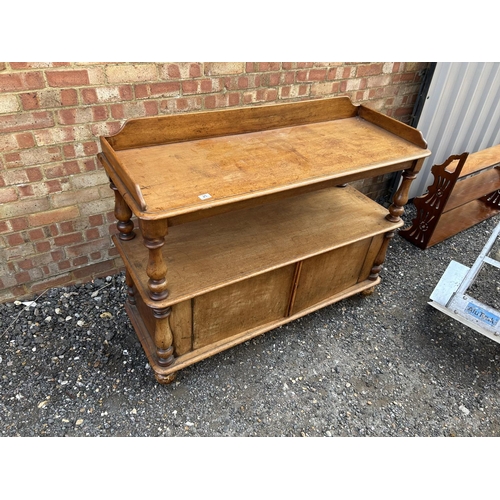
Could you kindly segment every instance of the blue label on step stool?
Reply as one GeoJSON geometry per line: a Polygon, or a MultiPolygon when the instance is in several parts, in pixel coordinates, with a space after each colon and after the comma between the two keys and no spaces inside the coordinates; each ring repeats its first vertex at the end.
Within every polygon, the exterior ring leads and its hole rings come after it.
{"type": "Polygon", "coordinates": [[[479,320],[484,322],[491,326],[496,326],[496,325],[500,319],[499,317],[484,309],[470,302],[465,309],[465,312],[479,320]]]}

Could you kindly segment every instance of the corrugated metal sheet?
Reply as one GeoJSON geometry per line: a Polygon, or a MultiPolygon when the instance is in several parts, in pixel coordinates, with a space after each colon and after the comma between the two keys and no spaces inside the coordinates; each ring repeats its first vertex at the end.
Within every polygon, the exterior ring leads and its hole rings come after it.
{"type": "Polygon", "coordinates": [[[437,63],[417,127],[423,134],[432,153],[426,160],[418,177],[413,183],[410,190],[410,198],[424,194],[434,179],[430,171],[433,164],[442,164],[451,155],[466,152],[472,153],[500,143],[500,62],[478,62],[454,63],[437,63]]]}

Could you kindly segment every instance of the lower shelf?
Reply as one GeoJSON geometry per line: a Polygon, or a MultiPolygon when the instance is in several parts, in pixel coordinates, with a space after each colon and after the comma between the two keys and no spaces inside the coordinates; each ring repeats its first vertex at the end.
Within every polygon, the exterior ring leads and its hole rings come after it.
{"type": "Polygon", "coordinates": [[[174,363],[168,367],[164,367],[157,363],[156,348],[148,328],[136,306],[126,302],[125,307],[134,328],[157,379],[161,383],[170,382],[173,374],[186,367],[251,339],[315,311],[351,296],[371,289],[380,283],[380,277],[373,281],[367,280],[350,287],[318,303],[291,316],[272,321],[260,326],[243,331],[226,338],[176,357],[174,363]]]}
{"type": "Polygon", "coordinates": [[[148,253],[139,230],[135,238],[129,241],[113,240],[144,302],[151,307],[166,307],[190,298],[269,271],[367,238],[394,230],[402,226],[402,222],[395,223],[385,220],[388,210],[351,187],[340,188],[334,187],[246,209],[239,210],[171,227],[166,237],[162,252],[166,264],[169,295],[167,299],[155,302],[149,298],[147,269],[148,253]]]}

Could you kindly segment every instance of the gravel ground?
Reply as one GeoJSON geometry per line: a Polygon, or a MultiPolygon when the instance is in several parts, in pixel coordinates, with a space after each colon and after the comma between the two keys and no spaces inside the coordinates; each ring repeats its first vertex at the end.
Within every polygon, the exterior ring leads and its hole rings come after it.
{"type": "MultiPolygon", "coordinates": [[[[242,436],[278,437],[283,436],[500,436],[500,345],[427,305],[428,298],[451,259],[471,267],[499,219],[494,217],[424,252],[397,235],[392,240],[380,284],[371,296],[354,296],[180,371],[173,385],[158,385],[123,308],[126,295],[123,275],[111,276],[82,285],[48,290],[35,299],[35,307],[16,302],[0,304],[0,436],[242,436]]],[[[409,204],[405,218],[407,225],[413,217],[414,207],[409,204]]]]}

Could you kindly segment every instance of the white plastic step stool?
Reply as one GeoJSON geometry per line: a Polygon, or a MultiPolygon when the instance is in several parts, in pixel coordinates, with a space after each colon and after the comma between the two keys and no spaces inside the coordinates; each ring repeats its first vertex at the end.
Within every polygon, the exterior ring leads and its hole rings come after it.
{"type": "MultiPolygon", "coordinates": [[[[483,267],[490,265],[500,269],[500,256],[499,247],[495,245],[500,233],[500,222],[494,230],[482,251],[471,268],[454,261],[451,262],[432,293],[429,300],[430,305],[500,344],[500,311],[482,302],[471,296],[469,290],[483,267]]],[[[494,292],[497,293],[497,285],[494,292]]]]}

